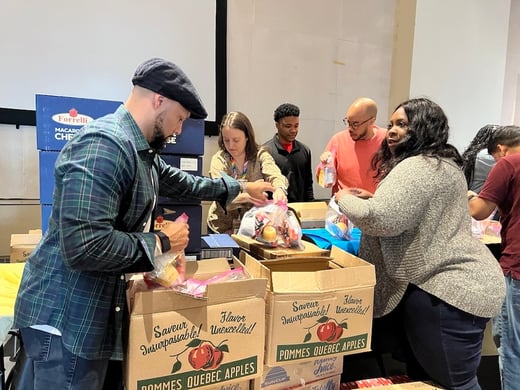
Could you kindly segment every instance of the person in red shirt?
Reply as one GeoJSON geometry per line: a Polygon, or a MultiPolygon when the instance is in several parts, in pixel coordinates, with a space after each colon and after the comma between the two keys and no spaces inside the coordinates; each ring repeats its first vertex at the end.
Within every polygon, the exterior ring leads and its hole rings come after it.
{"type": "Polygon", "coordinates": [[[376,101],[366,97],[355,99],[348,109],[344,121],[346,129],[332,136],[320,158],[321,162],[326,163],[329,156],[333,155],[336,172],[336,181],[332,188],[332,195],[344,188],[358,188],[373,193],[377,184],[374,170],[371,163],[373,157],[380,147],[385,138],[386,130],[376,125],[377,111],[376,101]]]}
{"type": "Polygon", "coordinates": [[[501,255],[499,260],[506,279],[506,295],[501,313],[493,319],[493,328],[494,338],[497,343],[501,369],[502,390],[517,389],[520,382],[520,329],[520,126],[502,126],[495,131],[488,145],[488,151],[497,161],[488,175],[481,191],[478,195],[472,191],[468,191],[468,199],[471,216],[478,220],[487,218],[497,207],[500,217],[501,227],[501,255]]]}

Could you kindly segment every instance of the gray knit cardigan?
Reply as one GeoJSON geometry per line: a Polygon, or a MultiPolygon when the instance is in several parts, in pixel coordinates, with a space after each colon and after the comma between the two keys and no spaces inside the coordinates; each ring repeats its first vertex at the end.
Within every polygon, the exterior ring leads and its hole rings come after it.
{"type": "Polygon", "coordinates": [[[451,160],[439,160],[431,157],[418,156],[405,159],[396,166],[379,185],[372,199],[364,200],[351,195],[342,196],[338,203],[341,210],[362,232],[359,256],[375,265],[376,277],[374,316],[379,317],[389,313],[397,306],[410,282],[462,311],[481,317],[491,317],[499,313],[505,294],[505,280],[498,263],[487,247],[471,235],[471,222],[467,199],[467,186],[461,169],[451,160]]]}

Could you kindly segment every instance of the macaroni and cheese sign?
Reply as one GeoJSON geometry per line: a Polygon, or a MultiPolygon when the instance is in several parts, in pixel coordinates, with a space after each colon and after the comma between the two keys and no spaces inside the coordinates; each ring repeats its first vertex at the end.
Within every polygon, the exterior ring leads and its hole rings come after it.
{"type": "Polygon", "coordinates": [[[40,150],[57,151],[61,150],[65,143],[69,140],[85,125],[91,121],[107,114],[115,112],[122,102],[72,97],[46,95],[36,94],[36,101],[37,148],[40,150]]]}

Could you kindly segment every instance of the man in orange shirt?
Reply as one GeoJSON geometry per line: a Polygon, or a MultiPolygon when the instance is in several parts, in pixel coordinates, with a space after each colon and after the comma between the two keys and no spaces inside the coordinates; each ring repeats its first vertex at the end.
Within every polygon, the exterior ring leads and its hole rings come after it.
{"type": "Polygon", "coordinates": [[[382,142],[385,138],[386,130],[376,125],[377,107],[375,101],[369,98],[363,97],[355,100],[348,109],[346,115],[343,120],[347,128],[333,136],[329,141],[319,160],[325,163],[331,154],[333,155],[337,178],[332,188],[332,195],[343,188],[359,188],[372,193],[376,190],[375,172],[371,166],[372,157],[379,149],[382,142]]]}

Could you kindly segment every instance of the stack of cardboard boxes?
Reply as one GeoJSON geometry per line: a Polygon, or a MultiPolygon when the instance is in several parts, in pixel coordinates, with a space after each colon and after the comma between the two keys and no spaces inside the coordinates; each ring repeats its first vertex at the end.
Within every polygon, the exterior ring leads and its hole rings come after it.
{"type": "MultiPolygon", "coordinates": [[[[276,249],[265,249],[269,260],[245,251],[235,261],[235,267],[243,267],[248,278],[209,285],[203,298],[196,298],[171,290],[145,290],[141,282],[135,282],[129,291],[130,333],[128,353],[126,357],[126,384],[128,390],[210,388],[250,388],[268,390],[293,388],[306,389],[339,389],[344,355],[368,351],[370,347],[373,299],[375,277],[373,265],[336,248],[329,253],[311,245],[305,249],[310,253],[298,256],[276,256],[276,249]]],[[[227,259],[209,259],[189,263],[187,275],[204,280],[230,267],[227,259]]]]}

